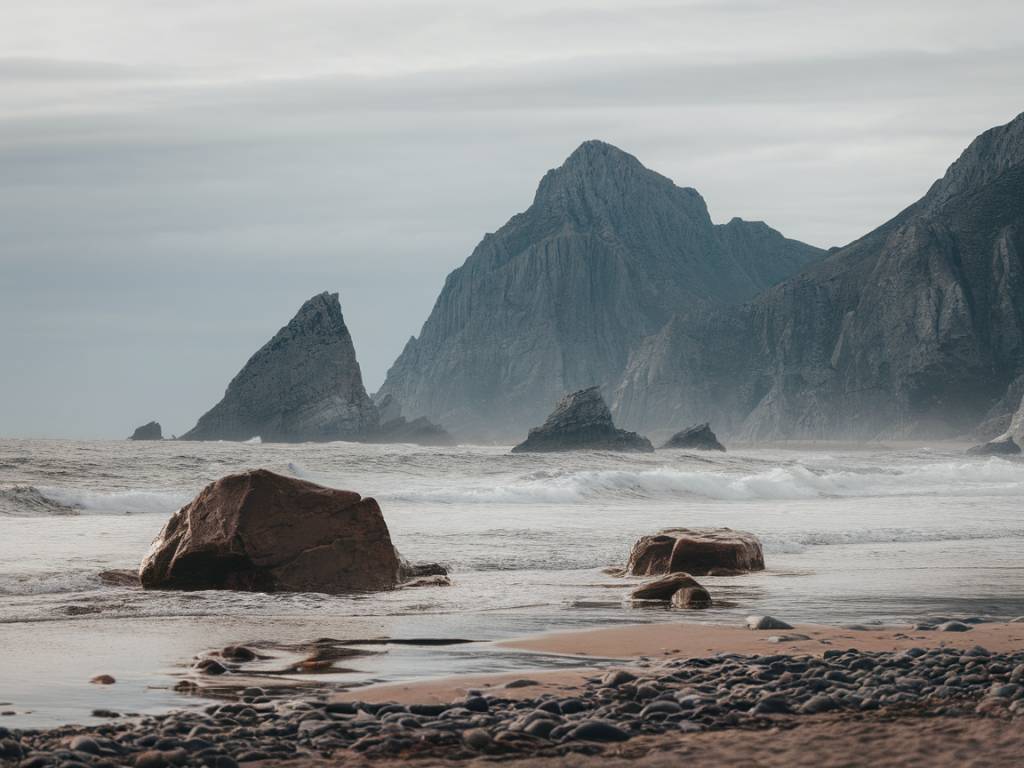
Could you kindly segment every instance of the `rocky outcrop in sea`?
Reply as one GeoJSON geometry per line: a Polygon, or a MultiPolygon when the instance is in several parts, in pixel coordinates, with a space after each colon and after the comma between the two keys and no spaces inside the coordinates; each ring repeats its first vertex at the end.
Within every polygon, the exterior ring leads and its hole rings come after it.
{"type": "Polygon", "coordinates": [[[128,439],[135,441],[158,441],[163,439],[162,430],[161,426],[157,421],[152,421],[135,429],[133,433],[128,439]]]}
{"type": "Polygon", "coordinates": [[[725,448],[718,440],[716,435],[711,429],[709,423],[691,426],[674,434],[662,447],[667,448],[689,449],[694,450],[715,450],[725,452],[725,448]]]}
{"type": "Polygon", "coordinates": [[[512,453],[535,452],[548,452],[591,449],[598,450],[653,452],[653,447],[647,439],[635,433],[617,429],[614,424],[609,410],[597,386],[565,395],[541,426],[530,429],[527,439],[513,448],[512,453]]]}
{"type": "Polygon", "coordinates": [[[203,416],[194,428],[183,436],[184,440],[244,440],[257,436],[265,442],[286,442],[358,440],[377,430],[378,414],[364,387],[352,340],[342,314],[338,295],[325,292],[306,301],[293,319],[253,356],[229,384],[222,400],[203,416]]]}
{"type": "Polygon", "coordinates": [[[597,383],[611,384],[620,380],[631,352],[683,307],[728,304],[746,300],[823,256],[825,251],[788,239],[763,223],[737,219],[715,226],[700,194],[644,167],[635,157],[601,141],[587,141],[542,179],[531,207],[482,240],[464,265],[450,274],[419,336],[411,339],[390,370],[379,395],[394,394],[410,418],[425,416],[444,425],[461,437],[503,439],[519,434],[523,424],[537,424],[560,394],[597,383]]]}

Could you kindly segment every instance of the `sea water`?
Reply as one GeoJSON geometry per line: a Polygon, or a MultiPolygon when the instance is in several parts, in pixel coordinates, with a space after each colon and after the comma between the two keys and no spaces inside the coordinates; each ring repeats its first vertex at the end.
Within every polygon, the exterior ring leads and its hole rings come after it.
{"type": "Polygon", "coordinates": [[[282,644],[328,637],[344,640],[435,638],[474,640],[474,644],[426,648],[402,645],[372,646],[377,653],[353,661],[348,672],[320,676],[319,681],[342,685],[470,672],[528,669],[579,661],[500,650],[486,641],[548,631],[661,621],[737,622],[750,613],[771,613],[792,622],[897,623],[938,615],[1008,618],[1024,614],[1024,460],[966,457],[960,445],[808,450],[738,449],[722,454],[671,450],[648,454],[510,454],[507,447],[432,448],[344,443],[289,445],[246,443],[0,440],[0,712],[2,725],[34,726],[90,720],[94,708],[141,712],[197,703],[171,690],[195,656],[230,643],[282,644]],[[220,592],[157,592],[103,584],[100,571],[136,567],[170,513],[217,477],[258,466],[378,499],[398,549],[410,561],[442,562],[450,571],[453,586],[405,589],[371,595],[263,594],[220,592]],[[635,538],[672,526],[727,526],[755,533],[764,541],[767,571],[738,577],[702,577],[717,605],[703,612],[636,605],[625,598],[634,582],[603,573],[608,566],[622,565],[635,538]],[[114,686],[89,685],[89,678],[102,672],[118,678],[114,686]]]}

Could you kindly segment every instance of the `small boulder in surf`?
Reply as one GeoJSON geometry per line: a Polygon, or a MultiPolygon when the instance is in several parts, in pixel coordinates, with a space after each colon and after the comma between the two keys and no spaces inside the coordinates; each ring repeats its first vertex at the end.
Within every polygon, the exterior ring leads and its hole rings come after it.
{"type": "Polygon", "coordinates": [[[657,575],[681,572],[697,576],[710,575],[732,575],[764,569],[763,548],[757,537],[751,533],[724,528],[676,528],[664,530],[652,536],[644,536],[637,540],[632,549],[626,571],[630,575],[657,575]]]}
{"type": "Polygon", "coordinates": [[[648,439],[633,432],[617,429],[613,422],[611,414],[597,386],[567,394],[558,403],[543,425],[530,429],[526,440],[513,448],[512,453],[529,452],[549,452],[579,450],[599,450],[653,452],[653,448],[648,439]]]}
{"type": "Polygon", "coordinates": [[[261,469],[223,477],[203,489],[194,500],[173,514],[142,562],[139,575],[143,587],[153,589],[227,589],[253,591],[298,591],[338,593],[392,589],[400,583],[402,565],[377,502],[351,491],[335,490],[261,469]]]}
{"type": "Polygon", "coordinates": [[[135,429],[133,433],[128,439],[135,441],[158,441],[163,439],[161,426],[157,421],[152,421],[135,429]]]}
{"type": "Polygon", "coordinates": [[[664,577],[642,585],[634,590],[630,595],[631,599],[638,600],[671,601],[676,607],[687,608],[697,608],[711,606],[711,596],[703,586],[687,573],[672,573],[664,577]]]}
{"type": "Polygon", "coordinates": [[[663,446],[663,448],[672,448],[696,450],[715,450],[725,452],[725,448],[718,440],[708,423],[691,426],[674,434],[663,446]]]}

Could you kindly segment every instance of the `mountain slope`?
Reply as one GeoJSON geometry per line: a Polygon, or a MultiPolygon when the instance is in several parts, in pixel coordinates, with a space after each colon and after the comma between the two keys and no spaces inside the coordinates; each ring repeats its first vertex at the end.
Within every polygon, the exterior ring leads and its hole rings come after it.
{"type": "Polygon", "coordinates": [[[676,187],[670,180],[645,168],[636,158],[603,142],[588,141],[541,181],[532,205],[495,233],[486,235],[463,266],[451,273],[419,337],[410,340],[377,396],[393,395],[410,416],[427,416],[463,436],[496,438],[518,435],[530,424],[540,421],[564,392],[618,381],[636,344],[661,328],[681,308],[743,301],[823,255],[821,250],[788,239],[763,224],[734,220],[723,226],[713,226],[704,201],[694,189],[676,187]]]}
{"type": "Polygon", "coordinates": [[[634,429],[677,426],[698,418],[712,420],[731,436],[758,439],[845,437],[953,436],[971,431],[1024,368],[1024,115],[979,136],[921,199],[886,224],[741,307],[726,311],[683,311],[635,350],[612,404],[619,422],[634,429]]]}
{"type": "Polygon", "coordinates": [[[338,295],[324,292],[306,301],[293,319],[253,356],[229,384],[222,400],[203,416],[194,428],[181,438],[185,440],[244,440],[258,435],[267,442],[289,442],[361,439],[378,429],[378,413],[364,388],[351,337],[343,319],[338,295]]]}

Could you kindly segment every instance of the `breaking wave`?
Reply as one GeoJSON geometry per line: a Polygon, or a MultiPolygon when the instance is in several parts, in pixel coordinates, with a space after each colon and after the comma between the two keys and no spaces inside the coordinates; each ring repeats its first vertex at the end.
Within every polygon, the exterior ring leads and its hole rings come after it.
{"type": "Polygon", "coordinates": [[[0,514],[12,516],[38,516],[71,515],[86,513],[142,514],[151,513],[167,513],[175,510],[187,502],[190,496],[184,493],[168,491],[133,491],[103,492],[51,487],[15,486],[0,490],[0,514]]]}
{"type": "Polygon", "coordinates": [[[773,500],[792,500],[824,498],[938,495],[1015,495],[1024,493],[1024,464],[994,458],[984,462],[972,461],[923,464],[897,469],[875,467],[859,470],[822,470],[796,464],[749,473],[681,470],[666,467],[637,470],[605,470],[546,473],[524,477],[511,483],[487,486],[477,485],[389,495],[394,499],[442,503],[504,503],[508,504],[573,503],[606,496],[631,498],[692,497],[736,501],[773,500]]]}

